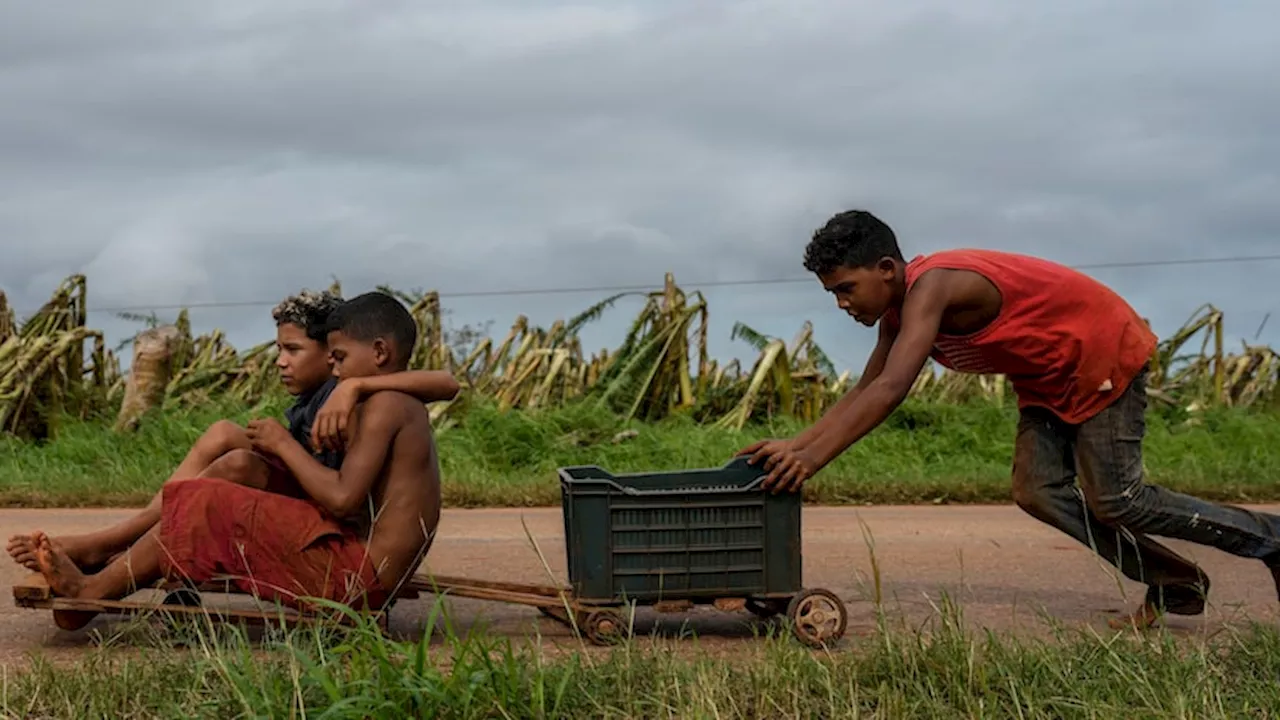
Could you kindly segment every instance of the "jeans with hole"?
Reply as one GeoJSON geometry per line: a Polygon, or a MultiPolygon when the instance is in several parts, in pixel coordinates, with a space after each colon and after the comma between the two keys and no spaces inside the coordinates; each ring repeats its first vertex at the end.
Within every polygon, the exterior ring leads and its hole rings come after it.
{"type": "Polygon", "coordinates": [[[1089,546],[1128,577],[1148,585],[1147,599],[1171,614],[1194,615],[1203,612],[1209,582],[1207,576],[1194,563],[1148,537],[1153,535],[1201,543],[1241,557],[1260,559],[1270,567],[1280,566],[1280,517],[1210,502],[1144,482],[1142,447],[1145,425],[1147,367],[1143,369],[1122,395],[1106,409],[1079,425],[1069,425],[1042,408],[1026,408],[1020,413],[1013,470],[1013,498],[1024,511],[1089,546]]]}

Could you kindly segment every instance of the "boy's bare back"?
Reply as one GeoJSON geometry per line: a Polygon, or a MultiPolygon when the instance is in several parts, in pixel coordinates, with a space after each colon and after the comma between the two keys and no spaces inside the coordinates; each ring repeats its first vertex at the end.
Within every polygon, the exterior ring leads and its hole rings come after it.
{"type": "Polygon", "coordinates": [[[429,414],[422,403],[406,394],[390,391],[372,394],[358,409],[351,438],[352,452],[361,443],[383,444],[387,448],[382,466],[369,494],[369,509],[373,517],[367,544],[370,559],[376,569],[380,583],[387,591],[397,587],[408,573],[413,572],[429,548],[440,517],[441,496],[438,459],[429,414]]]}

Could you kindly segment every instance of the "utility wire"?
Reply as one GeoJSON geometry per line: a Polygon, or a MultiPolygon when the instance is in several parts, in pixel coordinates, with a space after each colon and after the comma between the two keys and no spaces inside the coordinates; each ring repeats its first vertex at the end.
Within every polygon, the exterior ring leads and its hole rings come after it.
{"type": "MultiPolygon", "coordinates": [[[[496,297],[594,293],[606,293],[611,294],[654,291],[661,286],[651,284],[641,285],[612,285],[446,292],[439,292],[440,298],[496,297]]],[[[1067,266],[1077,270],[1131,268],[1275,261],[1280,259],[1280,254],[1251,256],[1110,262],[1095,263],[1067,266]]],[[[99,308],[89,308],[87,312],[137,313],[147,311],[214,308],[267,307],[276,305],[280,300],[251,300],[159,305],[145,305],[99,308]]],[[[813,276],[711,281],[696,283],[680,283],[683,288],[699,288],[788,284],[814,281],[813,276]]]]}

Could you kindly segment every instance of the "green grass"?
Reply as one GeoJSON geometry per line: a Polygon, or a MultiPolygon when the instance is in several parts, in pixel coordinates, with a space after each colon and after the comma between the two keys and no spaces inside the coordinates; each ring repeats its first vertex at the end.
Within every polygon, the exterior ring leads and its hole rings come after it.
{"type": "MultiPolygon", "coordinates": [[[[503,414],[483,406],[468,409],[461,424],[439,432],[446,501],[450,506],[529,506],[558,504],[557,466],[594,463],[615,472],[667,470],[721,465],[741,448],[762,437],[788,437],[802,429],[788,420],[740,431],[714,429],[680,417],[654,425],[624,423],[615,416],[584,405],[535,413],[517,412],[503,414]],[[614,437],[626,428],[638,431],[636,437],[614,444],[614,437]]],[[[805,486],[808,501],[833,504],[864,503],[1007,502],[1016,413],[1010,406],[929,404],[912,401],[903,406],[882,426],[814,478],[805,486]]],[[[211,407],[193,412],[151,416],[137,434],[115,435],[101,422],[65,422],[56,440],[42,446],[0,439],[0,503],[12,506],[115,506],[145,504],[207,425],[223,416],[243,421],[255,414],[243,408],[211,407]]],[[[1151,481],[1216,500],[1232,502],[1280,501],[1280,413],[1216,408],[1197,415],[1189,424],[1186,415],[1167,410],[1154,410],[1147,419],[1146,464],[1151,481]]],[[[279,415],[279,404],[257,412],[279,415]]]]}
{"type": "Polygon", "coordinates": [[[1162,631],[1146,637],[1061,630],[1058,635],[1037,639],[966,631],[961,614],[945,604],[929,631],[897,629],[881,618],[879,630],[830,652],[805,650],[784,635],[740,641],[728,652],[700,646],[696,638],[671,641],[638,638],[606,652],[579,650],[546,654],[538,644],[477,634],[460,639],[444,623],[437,632],[443,643],[386,641],[367,623],[341,634],[318,628],[275,634],[258,646],[232,628],[186,630],[187,650],[172,650],[172,641],[129,643],[134,653],[98,647],[75,665],[56,664],[37,657],[6,673],[1,700],[6,717],[131,718],[251,718],[267,717],[366,718],[845,718],[966,717],[997,718],[1212,718],[1275,717],[1280,710],[1274,679],[1280,675],[1280,631],[1263,625],[1177,640],[1162,631]]]}

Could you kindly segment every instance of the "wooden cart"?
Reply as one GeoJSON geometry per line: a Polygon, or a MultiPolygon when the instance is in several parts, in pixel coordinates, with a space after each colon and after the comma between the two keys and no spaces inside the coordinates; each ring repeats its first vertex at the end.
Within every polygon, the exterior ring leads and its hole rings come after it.
{"type": "MultiPolygon", "coordinates": [[[[617,606],[581,603],[573,597],[570,588],[417,574],[396,594],[395,599],[417,599],[422,593],[518,604],[537,608],[542,614],[578,631],[595,645],[610,645],[629,635],[629,625],[617,606]]],[[[203,602],[202,593],[227,593],[225,586],[214,582],[194,589],[174,584],[158,584],[155,589],[163,593],[161,601],[119,600],[85,600],[54,596],[43,576],[36,572],[12,587],[16,607],[56,611],[90,611],[111,615],[139,615],[200,616],[221,622],[238,622],[250,625],[280,624],[290,626],[334,618],[290,609],[252,609],[209,605],[203,602]]],[[[720,598],[709,603],[720,611],[731,612],[745,609],[761,617],[785,613],[791,618],[794,635],[807,645],[818,646],[840,638],[846,627],[846,615],[842,601],[829,591],[814,588],[788,599],[768,598],[720,598]]],[[[647,605],[658,613],[675,613],[689,610],[694,604],[687,600],[647,605]]],[[[378,622],[385,630],[387,617],[385,611],[378,614],[378,622]]],[[[228,593],[234,597],[250,597],[241,593],[228,593]]]]}

